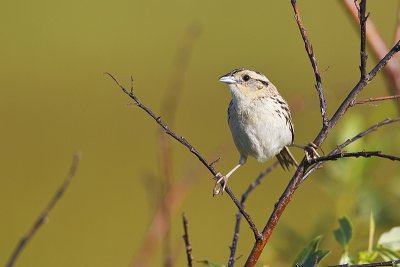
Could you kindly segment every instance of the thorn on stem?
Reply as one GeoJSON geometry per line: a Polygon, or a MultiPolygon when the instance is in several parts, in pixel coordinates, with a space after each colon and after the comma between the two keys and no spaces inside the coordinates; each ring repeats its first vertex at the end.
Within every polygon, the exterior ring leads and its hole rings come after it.
{"type": "Polygon", "coordinates": [[[210,166],[212,166],[216,163],[220,161],[218,160],[222,159],[219,157],[218,158],[210,163],[210,166]]]}

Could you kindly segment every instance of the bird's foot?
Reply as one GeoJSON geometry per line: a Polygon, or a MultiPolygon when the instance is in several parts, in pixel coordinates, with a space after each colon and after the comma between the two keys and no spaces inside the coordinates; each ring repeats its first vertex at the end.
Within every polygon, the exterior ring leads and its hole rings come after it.
{"type": "Polygon", "coordinates": [[[222,194],[225,190],[225,189],[228,179],[227,177],[222,175],[221,173],[217,173],[215,177],[216,181],[216,183],[213,190],[213,196],[220,194],[222,194]]]}
{"type": "Polygon", "coordinates": [[[310,142],[304,149],[306,158],[308,162],[312,159],[314,159],[318,157],[320,157],[316,149],[318,149],[318,145],[317,147],[313,142],[310,142]]]}

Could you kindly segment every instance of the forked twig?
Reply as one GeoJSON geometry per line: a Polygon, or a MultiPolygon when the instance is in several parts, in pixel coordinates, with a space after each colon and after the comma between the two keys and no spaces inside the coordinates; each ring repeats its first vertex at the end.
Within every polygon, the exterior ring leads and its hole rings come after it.
{"type": "Polygon", "coordinates": [[[73,177],[75,176],[78,165],[79,164],[80,156],[77,152],[73,156],[72,162],[68,173],[64,181],[50,200],[46,207],[42,212],[28,231],[20,240],[10,257],[5,267],[12,267],[23,250],[29,242],[34,236],[41,227],[48,219],[49,215],[61,198],[67,189],[73,177]]]}
{"type": "MultiPolygon", "coordinates": [[[[392,119],[390,118],[386,119],[378,123],[359,133],[352,138],[346,140],[346,141],[339,145],[333,150],[328,154],[328,156],[341,152],[345,147],[372,132],[383,126],[393,123],[398,122],[400,122],[400,117],[397,117],[392,119]]],[[[303,180],[303,181],[314,171],[322,164],[322,162],[318,162],[304,175],[303,180]]]]}

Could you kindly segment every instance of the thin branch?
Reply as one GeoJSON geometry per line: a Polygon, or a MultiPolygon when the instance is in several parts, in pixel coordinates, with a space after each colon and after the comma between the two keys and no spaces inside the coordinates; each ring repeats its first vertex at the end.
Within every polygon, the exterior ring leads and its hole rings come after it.
{"type": "MultiPolygon", "coordinates": [[[[367,62],[366,43],[366,23],[368,16],[366,16],[366,0],[361,0],[360,5],[358,9],[358,13],[360,24],[360,34],[361,38],[360,49],[360,68],[361,80],[363,80],[367,79],[366,60],[367,62]]],[[[357,5],[357,3],[355,0],[355,4],[357,5]]]]}
{"type": "Polygon", "coordinates": [[[360,264],[349,264],[335,265],[331,265],[327,267],[371,267],[388,266],[395,266],[400,264],[400,260],[395,260],[391,261],[381,262],[376,263],[360,264]]]}
{"type": "Polygon", "coordinates": [[[364,100],[354,101],[355,102],[351,103],[351,106],[359,105],[368,103],[373,102],[383,101],[388,100],[396,99],[400,99],[400,95],[393,95],[391,96],[377,97],[365,99],[364,100]]]}
{"type": "Polygon", "coordinates": [[[118,80],[110,73],[106,72],[105,74],[112,78],[116,84],[120,87],[120,89],[132,99],[138,107],[145,111],[149,115],[153,118],[156,122],[165,132],[165,133],[169,135],[183,145],[192,153],[202,162],[204,166],[206,166],[213,175],[216,175],[217,173],[215,170],[201,154],[183,137],[178,135],[174,132],[162,121],[160,116],[156,116],[153,111],[142,103],[137,97],[134,93],[133,88],[129,91],[120,84],[118,80]]]}
{"type": "Polygon", "coordinates": [[[187,258],[188,263],[188,267],[192,267],[192,262],[193,258],[192,253],[192,249],[189,238],[188,231],[188,221],[186,217],[185,213],[183,213],[182,216],[184,232],[183,239],[184,239],[185,247],[187,258]]]}
{"type": "Polygon", "coordinates": [[[12,267],[21,253],[28,243],[34,236],[41,227],[41,226],[47,222],[49,215],[61,198],[67,189],[73,177],[75,176],[80,159],[80,155],[76,152],[73,156],[72,162],[68,173],[64,181],[50,200],[46,207],[38,217],[35,222],[29,230],[21,239],[14,250],[5,267],[12,267]]]}
{"type": "Polygon", "coordinates": [[[300,184],[302,176],[304,175],[305,159],[303,159],[289,183],[279,199],[275,205],[273,210],[262,232],[263,238],[260,240],[256,241],[250,254],[244,266],[248,267],[255,266],[264,248],[272,234],[278,222],[286,207],[289,203],[293,195],[300,184]]]}
{"type": "Polygon", "coordinates": [[[343,143],[341,145],[337,146],[337,148],[330,153],[337,153],[337,152],[342,150],[345,147],[361,138],[370,133],[376,130],[381,127],[392,123],[399,122],[400,122],[400,117],[395,117],[397,118],[389,118],[382,121],[357,134],[357,135],[350,139],[348,139],[343,143]]]}
{"type": "MultiPolygon", "coordinates": [[[[366,27],[368,30],[366,34],[367,41],[373,53],[373,56],[377,62],[384,57],[388,52],[389,50],[383,39],[372,20],[369,18],[366,23],[366,27]]],[[[390,84],[391,94],[396,95],[400,94],[400,64],[395,61],[389,61],[387,68],[384,69],[384,73],[387,79],[390,84]]],[[[341,2],[352,17],[357,25],[359,24],[358,11],[357,7],[354,4],[354,0],[342,0],[341,2]]],[[[398,42],[400,39],[396,36],[395,42],[398,42]]],[[[400,105],[397,105],[399,109],[400,105]]]]}
{"type": "MultiPolygon", "coordinates": [[[[328,154],[328,156],[332,155],[341,151],[347,146],[352,143],[383,126],[400,121],[400,117],[397,117],[392,119],[390,118],[386,119],[378,123],[359,133],[352,138],[346,140],[346,141],[339,145],[332,151],[328,154]]],[[[313,166],[304,176],[302,180],[304,181],[306,178],[322,164],[322,162],[319,162],[313,166]]]]}
{"type": "MultiPolygon", "coordinates": [[[[165,131],[165,133],[169,135],[183,145],[202,162],[202,163],[213,175],[214,177],[218,174],[214,168],[184,137],[180,136],[173,131],[162,121],[160,116],[156,116],[153,111],[142,103],[132,90],[129,91],[121,85],[117,79],[110,73],[106,72],[106,74],[111,77],[124,93],[128,95],[135,103],[139,107],[143,110],[154,119],[159,126],[165,131]]],[[[262,238],[260,233],[251,218],[249,214],[244,210],[235,196],[232,192],[229,187],[225,187],[225,192],[230,196],[233,201],[247,221],[254,234],[256,239],[262,238]]]]}
{"type": "Polygon", "coordinates": [[[315,78],[316,82],[315,86],[319,97],[320,103],[320,108],[324,127],[326,127],[328,122],[328,118],[326,108],[326,104],[322,84],[322,80],[318,68],[317,61],[314,54],[313,47],[305,29],[303,26],[298,10],[296,0],[291,0],[295,15],[295,18],[303,40],[304,42],[306,51],[314,71],[315,78]]]}
{"type": "Polygon", "coordinates": [[[375,67],[376,68],[372,69],[370,73],[369,72],[368,82],[371,81],[374,76],[384,67],[391,61],[389,61],[400,49],[400,40],[398,40],[394,46],[392,48],[382,59],[375,67]]]}
{"type": "MultiPolygon", "coordinates": [[[[276,161],[269,167],[259,174],[257,178],[250,184],[246,190],[242,195],[241,200],[241,204],[244,209],[245,205],[244,204],[247,199],[249,195],[262,181],[265,176],[271,172],[279,165],[279,161],[276,161]]],[[[239,211],[238,211],[235,217],[236,217],[236,221],[235,225],[233,238],[232,243],[230,247],[230,255],[228,263],[228,267],[230,267],[234,266],[235,260],[235,255],[238,241],[239,237],[240,226],[242,215],[239,211]]]]}
{"type": "Polygon", "coordinates": [[[319,162],[336,160],[340,158],[357,157],[355,158],[362,157],[368,158],[373,157],[379,157],[389,159],[395,161],[400,161],[400,157],[395,156],[381,153],[381,151],[362,151],[358,152],[342,152],[330,155],[318,157],[318,158],[311,159],[308,164],[313,164],[319,162]]]}

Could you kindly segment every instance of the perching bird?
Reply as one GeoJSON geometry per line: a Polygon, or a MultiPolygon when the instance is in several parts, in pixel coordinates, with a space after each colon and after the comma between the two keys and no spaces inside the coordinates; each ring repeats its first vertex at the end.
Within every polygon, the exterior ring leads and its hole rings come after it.
{"type": "Polygon", "coordinates": [[[219,81],[226,83],[230,90],[232,98],[228,108],[228,122],[234,142],[240,154],[240,159],[238,164],[224,176],[219,173],[217,176],[218,179],[214,188],[214,195],[224,191],[226,185],[229,178],[238,168],[244,164],[249,156],[256,158],[259,162],[264,162],[276,155],[283,169],[288,169],[290,165],[298,165],[287,146],[292,144],[294,140],[294,131],[290,111],[287,103],[282,97],[274,85],[264,75],[257,71],[248,69],[241,68],[234,70],[220,78],[219,81]],[[224,183],[221,189],[220,183],[223,179],[224,183]]]}

